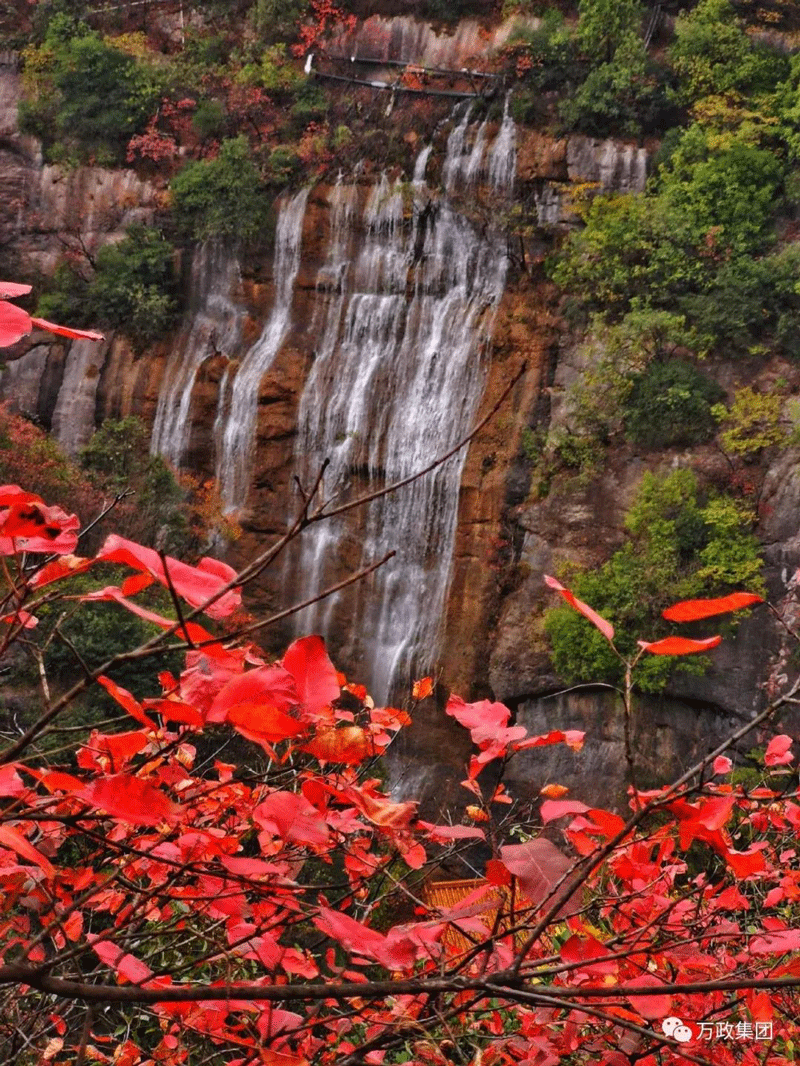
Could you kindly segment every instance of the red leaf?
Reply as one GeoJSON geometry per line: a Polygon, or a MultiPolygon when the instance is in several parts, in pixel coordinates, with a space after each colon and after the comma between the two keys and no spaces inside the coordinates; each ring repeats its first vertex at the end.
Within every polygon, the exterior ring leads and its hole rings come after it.
{"type": "MultiPolygon", "coordinates": [[[[177,621],[167,618],[145,608],[134,601],[126,598],[117,586],[110,586],[78,597],[82,602],[115,601],[129,611],[163,629],[171,629],[177,621]]],[[[181,639],[190,639],[196,643],[203,644],[202,653],[210,657],[227,657],[228,654],[206,629],[194,622],[188,622],[179,626],[176,635],[181,639]]]]}
{"type": "Polygon", "coordinates": [[[587,805],[579,801],[573,800],[548,800],[543,801],[541,808],[541,816],[543,821],[546,822],[568,815],[585,813],[590,809],[587,805]]]}
{"type": "Polygon", "coordinates": [[[71,553],[77,545],[77,531],[80,525],[77,516],[68,514],[59,507],[48,507],[37,497],[24,493],[15,486],[7,486],[0,490],[0,507],[8,507],[0,517],[0,553],[9,554],[24,551],[63,554],[71,553]],[[18,490],[15,500],[13,489],[18,490]]]}
{"type": "MultiPolygon", "coordinates": [[[[500,849],[500,860],[510,874],[516,877],[521,892],[534,904],[541,904],[550,894],[553,888],[572,867],[572,862],[551,842],[543,837],[538,837],[519,845],[506,845],[500,849]]],[[[563,904],[571,894],[570,885],[565,882],[553,899],[563,904]]]]}
{"type": "Polygon", "coordinates": [[[510,886],[512,882],[512,875],[508,868],[502,860],[498,859],[489,859],[486,864],[485,875],[488,883],[497,886],[510,886]]]}
{"type": "Polygon", "coordinates": [[[31,293],[31,286],[27,284],[15,283],[14,282],[0,281],[0,298],[4,299],[17,297],[31,293]]]}
{"type": "Polygon", "coordinates": [[[38,618],[26,611],[18,608],[14,613],[6,615],[0,618],[0,622],[12,625],[18,625],[25,629],[35,628],[38,624],[38,618]]]}
{"type": "Polygon", "coordinates": [[[676,636],[665,638],[655,642],[638,641],[639,646],[649,653],[657,655],[674,656],[693,654],[707,651],[719,645],[722,641],[722,637],[717,635],[703,640],[694,640],[676,636]]]}
{"type": "Polygon", "coordinates": [[[575,597],[571,591],[560,584],[555,578],[545,575],[544,580],[549,587],[560,593],[571,606],[582,614],[598,629],[609,642],[613,642],[614,628],[607,620],[603,618],[589,606],[575,597]]]}
{"type": "Polygon", "coordinates": [[[749,943],[749,953],[756,955],[781,954],[800,950],[800,929],[785,929],[771,932],[763,936],[753,938],[749,943]]]}
{"type": "Polygon", "coordinates": [[[26,838],[10,825],[6,824],[0,824],[0,845],[13,851],[20,856],[36,864],[50,877],[55,876],[55,870],[47,858],[31,844],[26,838]]]}
{"type": "MultiPolygon", "coordinates": [[[[651,1021],[655,1021],[663,1019],[671,1013],[672,1007],[672,1000],[670,995],[627,996],[628,1001],[641,1017],[651,1021]]],[[[664,983],[652,974],[641,974],[643,975],[628,979],[625,983],[631,986],[646,988],[656,988],[664,983]]]]}
{"type": "Polygon", "coordinates": [[[290,645],[283,658],[282,665],[294,679],[300,704],[304,711],[315,715],[339,698],[340,690],[336,671],[327,654],[324,642],[320,636],[312,635],[297,640],[290,645]]]}
{"type": "Polygon", "coordinates": [[[0,304],[0,347],[9,347],[15,344],[32,330],[32,322],[30,317],[24,310],[2,300],[0,304]]]}
{"type": "Polygon", "coordinates": [[[268,704],[242,702],[229,710],[226,720],[241,734],[254,742],[272,744],[294,737],[304,732],[306,728],[304,723],[268,704]]]}
{"type": "Polygon", "coordinates": [[[585,971],[596,974],[606,974],[615,973],[617,969],[617,963],[614,959],[601,962],[593,961],[612,953],[608,947],[589,934],[573,934],[561,947],[560,954],[563,961],[570,963],[586,963],[585,971]]]}
{"type": "Polygon", "coordinates": [[[79,557],[71,554],[67,554],[52,561],[34,574],[31,579],[31,587],[38,588],[54,582],[88,570],[93,565],[93,559],[79,557]]]}
{"type": "Polygon", "coordinates": [[[500,731],[506,728],[511,712],[505,705],[487,700],[466,704],[460,696],[452,695],[449,699],[445,709],[447,714],[456,719],[461,725],[470,730],[472,740],[479,745],[493,740],[500,731]]]}
{"type": "Polygon", "coordinates": [[[434,843],[446,843],[456,840],[471,838],[485,839],[484,831],[476,827],[460,825],[437,825],[420,820],[418,824],[419,828],[427,832],[434,843]]]}
{"type": "Polygon", "coordinates": [[[34,326],[51,333],[74,339],[86,339],[94,341],[101,341],[105,338],[100,332],[77,329],[56,324],[40,318],[31,317],[30,321],[34,326]]]}
{"type": "Polygon", "coordinates": [[[177,820],[180,809],[162,792],[147,782],[127,774],[117,774],[94,781],[83,790],[81,797],[93,806],[104,809],[111,816],[133,824],[156,825],[163,821],[173,822],[177,820]]]}
{"type": "Polygon", "coordinates": [[[794,760],[794,756],[789,750],[792,743],[792,738],[786,734],[777,735],[771,739],[765,753],[765,765],[770,766],[786,765],[794,760]]]}
{"type": "Polygon", "coordinates": [[[433,682],[431,677],[426,677],[414,682],[412,691],[412,695],[415,700],[422,700],[430,696],[433,690],[433,682]]]}
{"type": "Polygon", "coordinates": [[[160,714],[165,721],[171,721],[202,728],[203,718],[196,708],[180,700],[167,698],[165,699],[150,699],[144,701],[143,706],[160,714]]]}
{"type": "Polygon", "coordinates": [[[326,821],[319,812],[304,796],[288,792],[281,791],[272,793],[253,810],[253,819],[264,828],[287,842],[314,844],[327,844],[329,837],[329,831],[326,821]]]}
{"type": "MultiPolygon", "coordinates": [[[[177,594],[194,607],[200,607],[235,577],[236,573],[232,568],[214,560],[202,559],[196,568],[171,557],[165,557],[171,583],[177,594]]],[[[113,534],[107,538],[96,558],[100,561],[120,563],[148,573],[165,587],[169,587],[162,560],[158,552],[113,534]]],[[[241,594],[236,590],[230,590],[208,607],[206,613],[213,618],[225,618],[241,605],[241,594]]]]}
{"type": "Polygon", "coordinates": [[[514,750],[518,751],[541,746],[551,745],[557,743],[564,743],[573,750],[578,751],[583,747],[585,732],[577,730],[554,730],[549,733],[528,738],[513,745],[514,750]]]}
{"type": "Polygon", "coordinates": [[[729,613],[763,602],[763,598],[755,594],[743,592],[735,592],[723,597],[708,599],[696,599],[679,602],[661,612],[665,619],[678,622],[688,622],[707,618],[720,614],[729,613]]]}
{"type": "Polygon", "coordinates": [[[103,963],[113,968],[120,977],[129,982],[139,984],[153,975],[153,971],[145,964],[112,942],[105,940],[93,940],[93,936],[89,934],[88,938],[93,949],[103,963]]]}
{"type": "Polygon", "coordinates": [[[713,767],[714,774],[724,774],[729,772],[732,768],[732,761],[727,757],[723,756],[719,756],[714,760],[713,767]]]}
{"type": "Polygon", "coordinates": [[[144,712],[141,704],[134,698],[130,692],[119,686],[109,678],[102,675],[96,679],[116,701],[141,724],[148,728],[156,730],[157,726],[144,712]]]}
{"type": "Polygon", "coordinates": [[[242,705],[249,707],[262,703],[283,712],[287,711],[297,704],[299,699],[292,675],[280,665],[273,665],[250,670],[233,678],[222,687],[213,702],[207,716],[206,721],[212,723],[219,723],[227,720],[229,712],[242,705]]]}

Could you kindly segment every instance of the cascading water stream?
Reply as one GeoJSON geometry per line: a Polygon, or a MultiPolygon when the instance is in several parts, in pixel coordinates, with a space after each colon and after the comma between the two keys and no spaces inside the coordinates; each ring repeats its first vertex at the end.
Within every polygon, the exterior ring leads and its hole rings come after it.
{"type": "Polygon", "coordinates": [[[226,375],[225,388],[220,390],[218,412],[217,480],[223,505],[229,511],[245,505],[249,488],[252,452],[255,444],[259,386],[262,378],[271,365],[289,328],[294,285],[300,263],[303,218],[310,189],[306,188],[282,204],[277,225],[274,264],[275,297],[272,310],[259,339],[243,356],[234,376],[226,375]]]}
{"type": "Polygon", "coordinates": [[[192,264],[189,305],[185,326],[169,358],[158,402],[151,442],[151,451],[164,457],[176,467],[183,465],[189,442],[192,389],[199,368],[208,357],[218,352],[228,356],[235,352],[241,339],[244,311],[233,302],[232,294],[241,282],[238,262],[232,248],[216,242],[207,242],[197,251],[192,264]]]}
{"type": "MultiPolygon", "coordinates": [[[[485,369],[482,355],[491,332],[494,311],[504,291],[507,262],[504,240],[499,233],[482,233],[452,205],[449,193],[458,194],[486,170],[498,193],[505,193],[502,181],[514,182],[514,152],[513,123],[507,113],[486,161],[486,125],[479,128],[468,148],[470,107],[463,107],[448,140],[442,174],[446,193],[438,196],[423,183],[431,148],[419,155],[411,189],[383,178],[373,188],[358,219],[354,205],[358,190],[338,183],[330,195],[331,236],[329,256],[318,277],[320,315],[315,334],[321,338],[299,408],[296,471],[303,485],[312,483],[325,457],[330,461],[323,488],[343,500],[362,490],[403,479],[450,449],[473,422],[482,391],[485,369]],[[359,224],[363,233],[357,244],[354,231],[359,224]]],[[[462,450],[433,474],[367,506],[356,531],[349,516],[316,525],[305,533],[291,564],[293,586],[302,585],[298,598],[310,596],[340,576],[342,560],[352,568],[369,564],[393,548],[399,553],[389,566],[377,572],[370,588],[355,586],[346,598],[333,596],[298,616],[300,631],[322,631],[352,664],[358,663],[376,699],[385,699],[395,684],[407,682],[411,668],[429,667],[435,658],[451,572],[460,481],[465,455],[462,450]]]]}

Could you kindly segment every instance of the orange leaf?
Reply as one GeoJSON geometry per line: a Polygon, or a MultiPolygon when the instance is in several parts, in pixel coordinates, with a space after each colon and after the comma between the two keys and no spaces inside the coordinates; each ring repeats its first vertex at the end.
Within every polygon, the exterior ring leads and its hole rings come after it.
{"type": "Polygon", "coordinates": [[[46,331],[73,339],[87,339],[95,341],[101,341],[105,338],[100,332],[76,329],[59,325],[40,318],[31,317],[30,322],[35,326],[46,331]]]}
{"type": "Polygon", "coordinates": [[[421,700],[430,696],[433,690],[433,682],[430,677],[426,677],[414,682],[412,690],[412,695],[414,699],[421,700]]]}
{"type": "Polygon", "coordinates": [[[370,739],[363,729],[357,726],[347,726],[340,728],[331,728],[321,729],[309,743],[303,746],[303,750],[313,755],[321,761],[345,763],[351,765],[358,765],[370,754],[372,747],[370,739]]]}
{"type": "Polygon", "coordinates": [[[540,795],[544,796],[550,799],[559,799],[569,792],[568,788],[559,784],[547,784],[540,791],[540,795]]]}
{"type": "Polygon", "coordinates": [[[755,594],[743,592],[735,592],[723,597],[711,599],[697,599],[682,601],[673,605],[662,612],[664,618],[671,621],[684,622],[702,619],[716,615],[731,612],[763,602],[763,598],[755,594]]]}
{"type": "Polygon", "coordinates": [[[560,593],[571,606],[582,614],[598,629],[609,642],[613,641],[614,635],[614,627],[588,605],[575,597],[573,593],[558,582],[555,578],[545,575],[544,580],[549,587],[560,593]]]}
{"type": "Polygon", "coordinates": [[[669,655],[674,656],[701,653],[709,650],[719,645],[722,641],[722,637],[718,635],[702,640],[693,640],[681,637],[670,637],[651,643],[641,641],[637,642],[645,651],[657,655],[669,655]]]}

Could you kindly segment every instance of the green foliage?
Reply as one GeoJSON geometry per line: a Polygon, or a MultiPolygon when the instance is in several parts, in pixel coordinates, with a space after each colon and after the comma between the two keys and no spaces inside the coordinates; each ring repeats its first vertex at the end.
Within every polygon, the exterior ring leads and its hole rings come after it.
{"type": "MultiPolygon", "coordinates": [[[[61,604],[52,606],[46,605],[38,610],[40,640],[45,647],[44,664],[49,679],[58,692],[65,690],[84,676],[84,664],[90,669],[96,669],[115,655],[137,647],[160,631],[156,626],[143,620],[119,605],[104,602],[61,604]]],[[[117,664],[108,675],[139,698],[153,695],[151,675],[144,675],[139,662],[117,664]]],[[[70,578],[69,594],[76,596],[116,583],[128,575],[113,567],[100,567],[97,573],[70,578]]],[[[136,598],[155,611],[169,612],[171,603],[168,591],[157,588],[136,598]]],[[[180,671],[182,656],[178,653],[166,653],[157,657],[160,669],[180,671]]],[[[95,692],[91,703],[105,713],[118,706],[95,692]]]]}
{"type": "Polygon", "coordinates": [[[698,444],[710,439],[715,434],[716,422],[711,409],[725,395],[722,389],[690,363],[677,359],[664,362],[654,362],[641,374],[634,379],[625,406],[625,434],[637,444],[650,448],[663,448],[698,444]]]}
{"type": "Polygon", "coordinates": [[[225,120],[225,109],[217,99],[203,99],[199,101],[192,117],[192,128],[195,134],[202,140],[221,135],[224,128],[225,120]]]}
{"type": "MultiPolygon", "coordinates": [[[[671,603],[684,598],[718,594],[736,587],[758,592],[763,588],[757,542],[750,529],[754,516],[728,496],[705,499],[691,470],[680,469],[662,477],[646,472],[625,523],[631,539],[600,567],[566,576],[573,592],[616,626],[623,655],[635,654],[637,639],[651,640],[667,634],[669,627],[661,617],[661,611],[671,603]]],[[[547,611],[545,628],[551,639],[554,668],[565,682],[601,680],[619,684],[623,667],[600,633],[569,606],[547,611]]],[[[670,657],[647,656],[637,669],[637,685],[644,691],[657,691],[665,685],[676,660],[670,657]]]]}
{"type": "Polygon", "coordinates": [[[133,56],[107,41],[84,25],[62,15],[51,20],[43,45],[26,49],[24,54],[26,102],[20,113],[21,127],[42,139],[51,158],[63,156],[70,145],[76,145],[83,156],[92,156],[101,162],[112,163],[121,161],[128,141],[132,135],[143,130],[158,98],[158,87],[152,71],[133,56]]]}
{"type": "Polygon", "coordinates": [[[306,75],[291,61],[284,44],[276,44],[266,48],[261,52],[258,63],[251,63],[242,68],[237,80],[247,84],[259,85],[274,97],[284,97],[293,94],[308,82],[306,75]]]}
{"type": "Polygon", "coordinates": [[[680,80],[676,96],[684,103],[692,103],[705,96],[741,91],[763,91],[774,87],[787,73],[788,61],[785,56],[753,41],[748,37],[728,0],[701,0],[694,9],[679,16],[675,29],[676,38],[669,52],[671,62],[680,80]]]}
{"type": "Polygon", "coordinates": [[[684,321],[685,344],[699,354],[720,347],[749,350],[765,338],[790,350],[800,334],[800,256],[793,245],[773,252],[776,214],[781,205],[785,177],[784,164],[774,151],[697,122],[670,140],[655,177],[643,195],[602,196],[592,199],[585,212],[585,228],[571,236],[550,269],[555,281],[580,298],[586,308],[602,313],[598,321],[615,322],[634,312],[668,311],[684,321]]]}
{"type": "Polygon", "coordinates": [[[97,255],[95,276],[90,284],[88,298],[99,323],[120,328],[142,346],[164,335],[174,322],[176,313],[174,265],[174,250],[158,230],[137,224],[129,228],[125,237],[121,242],[104,246],[97,255]]]}
{"type": "MultiPolygon", "coordinates": [[[[570,31],[561,12],[549,8],[543,15],[540,25],[534,29],[526,27],[518,29],[511,39],[508,51],[509,57],[514,59],[517,72],[523,80],[524,92],[545,92],[560,89],[568,82],[573,74],[576,59],[570,31]]],[[[512,107],[519,94],[516,90],[512,99],[512,107]]]]}
{"type": "Polygon", "coordinates": [[[250,20],[255,32],[264,41],[285,40],[293,36],[296,31],[296,26],[302,15],[306,6],[305,0],[257,0],[250,12],[250,20]]]}
{"type": "MultiPolygon", "coordinates": [[[[175,250],[156,229],[136,224],[129,228],[123,241],[102,247],[94,260],[94,275],[87,279],[74,262],[65,262],[59,265],[39,301],[37,310],[40,316],[53,321],[68,321],[77,326],[100,325],[121,330],[138,345],[144,346],[163,336],[174,324],[177,308],[173,259],[175,250]]],[[[89,263],[82,268],[88,272],[89,263]]]]}
{"type": "Polygon", "coordinates": [[[198,240],[214,237],[227,237],[250,240],[260,233],[264,225],[268,209],[260,175],[250,156],[247,140],[244,136],[222,141],[219,153],[215,158],[191,162],[173,178],[170,188],[175,216],[180,228],[186,235],[198,240]]]}
{"type": "Polygon", "coordinates": [[[632,36],[641,36],[642,3],[638,0],[579,0],[579,19],[576,36],[578,44],[591,62],[604,63],[612,59],[618,49],[632,36]]]}
{"type": "Polygon", "coordinates": [[[628,34],[614,51],[613,58],[591,70],[583,83],[563,100],[560,109],[561,118],[567,127],[592,136],[610,136],[637,137],[644,131],[656,129],[667,104],[665,89],[657,71],[649,61],[644,43],[638,36],[628,34]]]}
{"type": "Polygon", "coordinates": [[[87,326],[91,323],[91,307],[89,299],[89,282],[73,262],[62,262],[57,267],[39,298],[36,311],[38,316],[50,321],[61,322],[67,321],[78,327],[87,326]]]}
{"type": "Polygon", "coordinates": [[[776,394],[760,393],[749,387],[737,389],[730,409],[721,404],[714,405],[713,416],[719,421],[721,430],[720,438],[723,449],[728,455],[751,460],[760,452],[785,440],[786,434],[781,422],[783,403],[782,397],[776,394]]]}
{"type": "Polygon", "coordinates": [[[783,179],[783,166],[774,153],[736,140],[716,151],[706,129],[695,123],[685,134],[662,173],[660,190],[666,212],[674,225],[683,222],[679,234],[699,251],[704,240],[710,255],[718,249],[724,253],[751,254],[762,249],[769,234],[783,179]]]}
{"type": "Polygon", "coordinates": [[[326,113],[328,106],[328,97],[320,86],[310,81],[306,81],[297,91],[290,112],[294,126],[302,129],[311,121],[322,118],[326,113]]]}
{"type": "Polygon", "coordinates": [[[685,317],[669,311],[637,306],[616,323],[607,326],[597,315],[593,321],[582,353],[585,364],[577,382],[570,390],[567,400],[570,424],[579,434],[591,436],[603,442],[621,429],[631,390],[647,371],[652,362],[668,360],[677,347],[697,347],[697,337],[687,326],[685,317]]]}
{"type": "Polygon", "coordinates": [[[796,351],[800,342],[800,246],[789,244],[775,252],[759,258],[744,256],[732,258],[722,263],[713,279],[704,291],[685,296],[680,302],[681,307],[696,326],[699,333],[712,339],[728,353],[745,352],[758,353],[766,343],[791,355],[796,351]]]}
{"type": "Polygon", "coordinates": [[[192,547],[185,491],[161,458],[149,455],[149,433],[145,424],[134,415],[119,419],[106,419],[79,455],[81,466],[95,484],[102,487],[106,493],[121,494],[126,492],[130,495],[121,505],[116,516],[116,524],[124,536],[148,545],[156,545],[173,554],[185,552],[192,547]]]}

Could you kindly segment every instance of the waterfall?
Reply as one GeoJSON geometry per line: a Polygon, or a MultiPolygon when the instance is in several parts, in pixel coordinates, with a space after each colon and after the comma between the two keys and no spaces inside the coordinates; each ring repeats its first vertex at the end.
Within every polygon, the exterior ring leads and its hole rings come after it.
{"type": "Polygon", "coordinates": [[[259,387],[262,378],[271,365],[289,328],[294,283],[299,269],[302,233],[306,203],[310,189],[306,188],[282,204],[277,225],[273,272],[275,288],[273,308],[258,340],[244,355],[231,381],[226,376],[226,388],[220,392],[219,411],[229,411],[219,436],[219,446],[217,450],[217,479],[223,504],[228,511],[241,507],[246,501],[248,493],[252,451],[255,445],[259,387]]]}
{"type": "Polygon", "coordinates": [[[158,402],[152,436],[151,451],[163,456],[176,467],[180,467],[185,459],[191,428],[191,406],[192,390],[198,370],[206,359],[217,352],[229,357],[235,351],[240,341],[245,312],[233,302],[232,296],[241,280],[238,262],[231,248],[221,243],[210,241],[200,246],[193,259],[191,271],[189,306],[184,327],[168,360],[158,402]]]}
{"type": "Polygon", "coordinates": [[[86,445],[94,432],[96,397],[104,356],[104,350],[94,341],[79,339],[72,342],[67,355],[63,377],[53,412],[51,430],[52,434],[67,454],[74,456],[86,445]]]}
{"type": "MultiPolygon", "coordinates": [[[[359,189],[337,183],[330,195],[331,234],[328,257],[318,276],[319,320],[314,327],[319,343],[299,409],[296,472],[302,484],[312,484],[325,457],[330,460],[323,492],[341,502],[364,490],[405,478],[449,450],[473,425],[485,378],[484,354],[496,307],[504,291],[507,261],[501,234],[481,232],[454,208],[448,193],[459,193],[484,170],[485,125],[477,130],[471,149],[467,150],[470,108],[462,108],[447,142],[443,171],[444,195],[432,191],[423,182],[431,148],[419,155],[411,188],[382,176],[359,213],[355,207],[359,189]]],[[[384,700],[395,684],[407,682],[412,669],[429,669],[435,661],[451,572],[461,474],[465,458],[464,449],[433,473],[365,508],[355,532],[350,515],[314,526],[304,533],[291,564],[293,592],[298,600],[310,596],[340,576],[342,563],[356,570],[395,548],[397,557],[375,575],[369,587],[359,586],[308,609],[297,618],[299,631],[322,631],[341,649],[349,661],[358,664],[376,699],[384,700]]],[[[487,161],[490,181],[500,193],[509,192],[515,169],[513,123],[507,111],[487,161]]]]}
{"type": "Polygon", "coordinates": [[[503,119],[500,129],[491,151],[489,165],[489,180],[494,189],[500,193],[512,191],[516,172],[516,127],[510,112],[510,93],[505,99],[503,119]]]}

